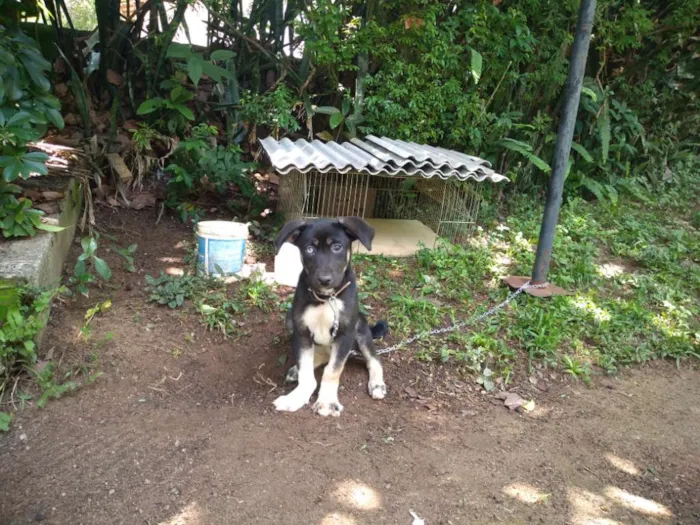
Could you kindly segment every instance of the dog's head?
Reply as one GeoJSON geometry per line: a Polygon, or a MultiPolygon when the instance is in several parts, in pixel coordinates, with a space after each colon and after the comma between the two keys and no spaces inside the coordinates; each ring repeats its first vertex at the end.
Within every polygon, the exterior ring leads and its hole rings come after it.
{"type": "Polygon", "coordinates": [[[359,240],[366,249],[371,251],[371,244],[374,237],[374,229],[362,219],[358,217],[343,217],[336,220],[323,219],[311,220],[294,220],[285,224],[275,241],[276,251],[279,251],[283,243],[288,241],[293,243],[300,249],[303,266],[311,288],[318,293],[328,295],[343,285],[344,275],[350,263],[352,242],[359,240]]]}

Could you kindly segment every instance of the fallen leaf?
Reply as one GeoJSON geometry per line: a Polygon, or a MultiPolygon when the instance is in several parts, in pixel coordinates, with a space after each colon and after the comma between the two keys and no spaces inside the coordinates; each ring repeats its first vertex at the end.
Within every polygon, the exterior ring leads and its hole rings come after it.
{"type": "Polygon", "coordinates": [[[525,411],[530,412],[534,410],[536,405],[535,404],[534,400],[530,400],[528,401],[522,405],[522,407],[525,411]]]}
{"type": "Polygon", "coordinates": [[[122,83],[122,76],[116,72],[108,68],[107,73],[107,81],[111,84],[115,85],[116,86],[120,86],[122,83]]]}

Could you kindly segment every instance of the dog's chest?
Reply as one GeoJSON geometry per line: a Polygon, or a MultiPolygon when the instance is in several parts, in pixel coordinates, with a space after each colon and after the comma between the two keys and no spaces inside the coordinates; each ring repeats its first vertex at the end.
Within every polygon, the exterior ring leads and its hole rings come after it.
{"type": "Polygon", "coordinates": [[[311,305],[307,306],[302,316],[302,322],[310,331],[315,344],[320,345],[330,345],[332,341],[332,331],[335,322],[339,322],[339,317],[344,307],[343,301],[336,299],[332,305],[328,302],[317,305],[311,305]]]}

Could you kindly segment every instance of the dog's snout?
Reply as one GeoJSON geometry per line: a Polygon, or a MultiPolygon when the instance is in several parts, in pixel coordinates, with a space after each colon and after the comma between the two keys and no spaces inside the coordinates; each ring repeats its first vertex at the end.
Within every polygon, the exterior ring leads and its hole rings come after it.
{"type": "Polygon", "coordinates": [[[318,280],[320,285],[323,286],[328,286],[331,284],[332,280],[332,276],[328,274],[318,275],[318,280]]]}

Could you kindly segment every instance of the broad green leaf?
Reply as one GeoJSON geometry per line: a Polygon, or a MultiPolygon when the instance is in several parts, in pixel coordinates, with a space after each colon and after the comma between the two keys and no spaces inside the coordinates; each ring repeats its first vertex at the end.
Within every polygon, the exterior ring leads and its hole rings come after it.
{"type": "Polygon", "coordinates": [[[472,48],[470,48],[471,56],[470,67],[472,79],[474,80],[475,84],[478,84],[482,74],[483,58],[479,52],[472,48]]]}
{"type": "Polygon", "coordinates": [[[329,106],[313,106],[314,112],[320,114],[334,115],[335,114],[340,113],[340,110],[337,108],[329,106]]]}
{"type": "Polygon", "coordinates": [[[26,123],[30,122],[31,118],[32,118],[30,113],[23,110],[19,110],[10,117],[7,122],[7,127],[17,126],[21,126],[26,123]]]}
{"type": "Polygon", "coordinates": [[[334,129],[341,125],[344,119],[344,115],[340,113],[336,113],[330,116],[330,125],[331,129],[334,129]]]}
{"type": "Polygon", "coordinates": [[[228,70],[210,62],[203,62],[202,66],[203,68],[203,73],[212,79],[217,82],[221,82],[222,78],[225,78],[229,80],[234,80],[236,77],[234,73],[228,70]]]}
{"type": "Polygon", "coordinates": [[[139,107],[137,111],[137,115],[142,115],[149,114],[153,112],[163,106],[164,100],[159,97],[155,97],[155,98],[144,101],[139,107]]]}
{"type": "Polygon", "coordinates": [[[46,110],[46,115],[49,121],[58,129],[63,129],[65,125],[63,118],[61,114],[57,109],[50,108],[46,110]]]}
{"type": "Polygon", "coordinates": [[[36,228],[43,231],[52,232],[56,233],[65,230],[65,227],[49,224],[44,223],[40,223],[40,224],[36,226],[36,228]]]}
{"type": "Polygon", "coordinates": [[[13,414],[12,413],[4,412],[0,412],[0,431],[5,432],[9,431],[9,427],[11,422],[13,418],[13,414]]]}
{"type": "Polygon", "coordinates": [[[186,106],[182,105],[176,105],[175,108],[179,113],[187,119],[190,120],[194,120],[194,115],[192,111],[186,106]]]}
{"type": "Polygon", "coordinates": [[[38,64],[31,59],[26,57],[23,54],[20,58],[26,70],[29,74],[33,82],[43,91],[48,92],[50,89],[51,85],[49,81],[44,74],[43,70],[39,66],[38,64]]]}
{"type": "Polygon", "coordinates": [[[201,79],[203,70],[202,65],[203,60],[198,56],[192,56],[188,61],[188,73],[190,78],[196,87],[201,79]]]}
{"type": "Polygon", "coordinates": [[[29,160],[33,162],[47,162],[49,159],[49,155],[43,152],[29,152],[24,155],[23,159],[29,160]]]}
{"type": "Polygon", "coordinates": [[[27,178],[31,173],[38,173],[42,175],[48,174],[48,168],[44,163],[40,162],[35,162],[30,160],[26,160],[26,156],[22,163],[24,167],[22,171],[25,173],[27,178]]]}
{"type": "Polygon", "coordinates": [[[169,58],[174,58],[187,59],[191,57],[193,53],[188,45],[181,44],[177,43],[172,43],[168,48],[166,56],[169,58]]]}
{"type": "Polygon", "coordinates": [[[107,280],[111,279],[112,273],[109,267],[106,262],[102,259],[96,256],[92,258],[92,261],[95,269],[98,274],[102,279],[107,280]]]}
{"type": "Polygon", "coordinates": [[[212,52],[209,58],[213,61],[222,61],[232,59],[237,55],[233,51],[220,49],[212,52]]]}

